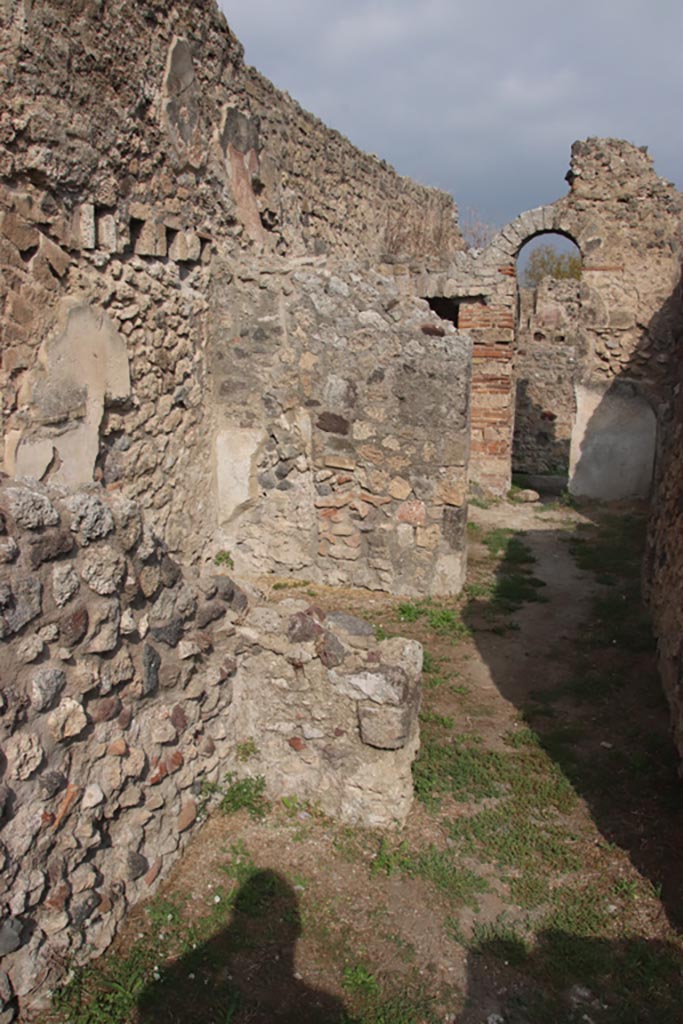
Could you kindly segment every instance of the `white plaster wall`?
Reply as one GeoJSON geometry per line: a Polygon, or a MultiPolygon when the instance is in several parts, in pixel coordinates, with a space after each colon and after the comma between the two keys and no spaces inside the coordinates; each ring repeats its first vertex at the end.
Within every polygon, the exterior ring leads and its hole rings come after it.
{"type": "Polygon", "coordinates": [[[656,417],[648,402],[634,393],[629,393],[628,385],[620,384],[607,391],[580,385],[576,387],[577,412],[571,440],[569,490],[573,495],[604,500],[616,500],[632,497],[647,497],[650,491],[653,474],[656,445],[656,417]]]}

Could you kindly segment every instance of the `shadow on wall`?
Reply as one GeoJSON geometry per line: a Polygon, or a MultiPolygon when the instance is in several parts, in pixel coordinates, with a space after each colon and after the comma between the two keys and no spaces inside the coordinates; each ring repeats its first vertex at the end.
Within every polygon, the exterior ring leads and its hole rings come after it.
{"type": "Polygon", "coordinates": [[[634,497],[648,498],[656,487],[665,461],[667,444],[665,419],[674,382],[671,371],[683,342],[683,313],[681,307],[681,288],[680,284],[643,330],[641,341],[618,377],[607,387],[601,389],[589,384],[576,384],[577,416],[572,436],[569,489],[573,495],[607,501],[634,497]]]}
{"type": "Polygon", "coordinates": [[[297,973],[294,958],[296,943],[302,931],[296,894],[285,878],[270,870],[258,870],[245,881],[237,892],[231,925],[177,961],[159,980],[145,989],[138,998],[138,1024],[194,1024],[198,1021],[227,1021],[254,1024],[340,1024],[348,1019],[343,1004],[335,997],[306,985],[297,973]]]}
{"type": "Polygon", "coordinates": [[[577,413],[572,436],[569,470],[569,490],[574,496],[606,501],[649,497],[653,479],[657,441],[657,423],[655,411],[647,398],[642,394],[638,383],[618,378],[606,390],[583,384],[576,384],[577,413]]]}

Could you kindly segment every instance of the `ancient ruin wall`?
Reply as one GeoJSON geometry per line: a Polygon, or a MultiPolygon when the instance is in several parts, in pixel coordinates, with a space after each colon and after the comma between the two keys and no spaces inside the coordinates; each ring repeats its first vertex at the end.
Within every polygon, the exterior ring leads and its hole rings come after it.
{"type": "Polygon", "coordinates": [[[515,404],[512,471],[525,474],[568,476],[571,439],[576,416],[575,384],[583,362],[579,344],[578,321],[580,306],[578,281],[566,281],[545,277],[535,289],[519,288],[515,353],[515,404]]]}
{"type": "Polygon", "coordinates": [[[464,583],[466,506],[469,429],[470,342],[432,314],[424,300],[400,298],[391,282],[361,266],[334,267],[318,261],[291,266],[262,262],[224,274],[218,267],[211,292],[210,374],[215,422],[219,538],[241,572],[255,574],[271,571],[337,584],[349,584],[408,595],[456,593],[464,583]]]}
{"type": "MultiPolygon", "coordinates": [[[[679,275],[678,244],[681,198],[672,185],[658,177],[646,151],[621,140],[593,138],[573,145],[568,194],[554,204],[525,213],[501,231],[482,252],[457,253],[446,273],[414,275],[407,266],[393,268],[406,290],[426,296],[445,296],[459,301],[459,327],[473,336],[471,478],[493,493],[504,494],[509,487],[514,423],[516,256],[526,241],[542,233],[559,232],[574,240],[582,255],[582,275],[577,330],[582,356],[576,391],[577,419],[573,440],[571,474],[579,491],[597,497],[615,497],[627,474],[604,475],[605,470],[627,461],[629,452],[617,450],[630,422],[636,426],[625,447],[631,447],[639,433],[649,430],[649,454],[654,450],[655,412],[649,411],[669,389],[677,315],[669,308],[679,275]],[[609,439],[607,445],[599,444],[599,435],[609,439]],[[601,493],[602,479],[611,484],[601,493]]],[[[644,485],[636,471],[632,484],[644,485]]]]}
{"type": "Polygon", "coordinates": [[[30,475],[74,487],[95,478],[140,502],[152,524],[173,550],[188,558],[204,555],[220,518],[215,483],[212,393],[207,388],[207,346],[213,342],[207,305],[214,281],[245,259],[268,253],[284,262],[317,252],[372,261],[386,255],[436,263],[462,246],[451,197],[413,184],[327,129],[243,63],[242,50],[213,3],[203,0],[176,6],[150,0],[135,5],[80,2],[32,5],[15,0],[5,5],[0,41],[3,99],[0,173],[2,304],[3,469],[12,475],[30,475]]]}
{"type": "Polygon", "coordinates": [[[377,643],[371,625],[345,614],[327,614],[292,599],[270,606],[217,571],[207,577],[183,571],[144,524],[137,504],[96,487],[66,492],[36,484],[0,484],[0,638],[2,645],[0,832],[0,1019],[13,1020],[18,998],[21,1010],[40,1004],[74,959],[81,962],[106,948],[130,906],[150,893],[177,859],[193,829],[201,823],[204,783],[223,785],[226,771],[265,776],[268,794],[314,800],[321,809],[351,823],[387,826],[404,820],[412,800],[411,763],[417,751],[421,646],[398,638],[377,643]]]}
{"type": "Polygon", "coordinates": [[[678,313],[678,329],[672,338],[671,395],[663,410],[656,483],[649,525],[648,545],[645,567],[645,582],[657,640],[659,671],[671,711],[673,739],[683,765],[683,604],[680,597],[683,592],[683,282],[665,311],[667,322],[672,323],[678,313]]]}

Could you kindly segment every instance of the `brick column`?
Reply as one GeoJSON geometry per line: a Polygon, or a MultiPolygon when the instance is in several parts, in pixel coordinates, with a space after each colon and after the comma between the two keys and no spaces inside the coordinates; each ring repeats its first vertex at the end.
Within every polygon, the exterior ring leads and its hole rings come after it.
{"type": "MultiPolygon", "coordinates": [[[[471,451],[470,472],[471,480],[494,494],[502,495],[508,491],[511,481],[511,464],[514,411],[513,353],[514,347],[514,289],[506,301],[488,305],[483,302],[465,302],[460,305],[458,327],[473,338],[472,396],[471,403],[471,451]]],[[[505,268],[507,275],[514,274],[514,268],[505,268]]]]}

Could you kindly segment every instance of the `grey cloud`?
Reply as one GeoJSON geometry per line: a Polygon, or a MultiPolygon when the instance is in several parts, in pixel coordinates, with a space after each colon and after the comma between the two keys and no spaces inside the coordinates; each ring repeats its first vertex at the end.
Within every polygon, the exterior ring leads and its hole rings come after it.
{"type": "Polygon", "coordinates": [[[478,0],[347,0],[342,6],[335,0],[223,0],[222,5],[232,29],[245,45],[246,59],[299,101],[362,148],[379,154],[403,173],[451,191],[461,206],[478,208],[486,218],[502,223],[523,210],[561,196],[572,141],[591,135],[612,135],[650,146],[659,173],[675,181],[683,164],[683,133],[678,132],[679,104],[683,83],[683,5],[674,0],[575,0],[571,5],[544,0],[478,0]]]}

